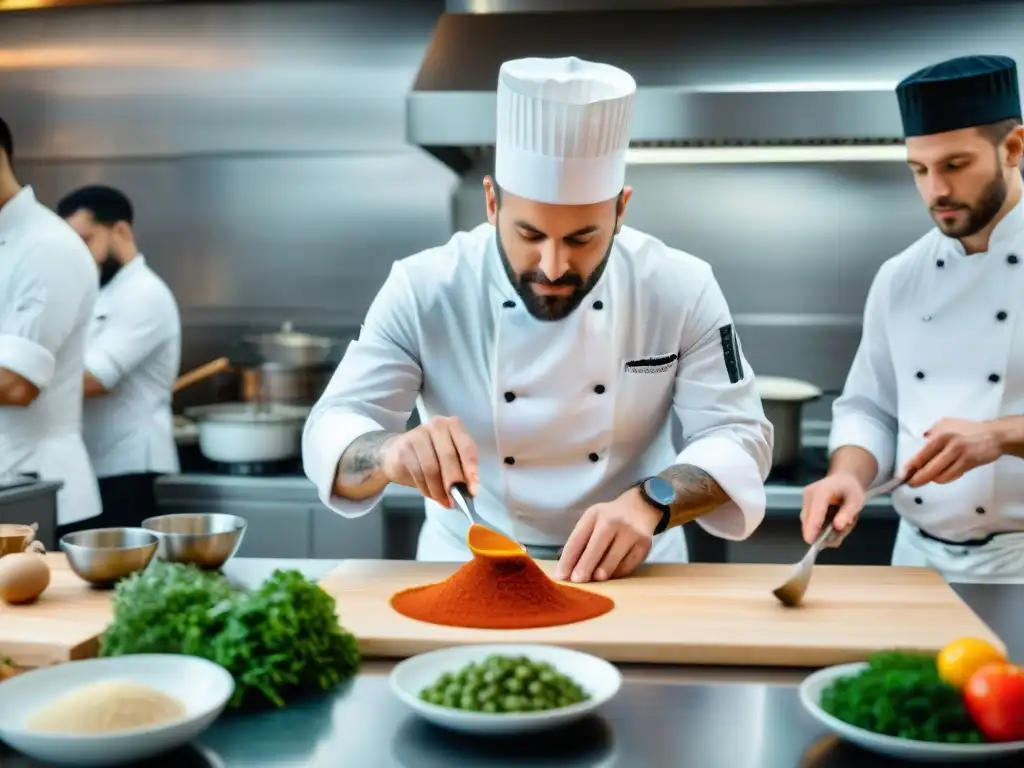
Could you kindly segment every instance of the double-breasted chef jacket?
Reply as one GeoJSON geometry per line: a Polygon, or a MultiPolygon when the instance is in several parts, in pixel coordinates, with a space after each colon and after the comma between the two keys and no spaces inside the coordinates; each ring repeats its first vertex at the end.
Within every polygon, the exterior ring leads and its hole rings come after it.
{"type": "Polygon", "coordinates": [[[151,270],[142,254],[138,254],[122,268],[110,282],[100,290],[91,321],[85,364],[88,370],[108,391],[108,395],[89,399],[85,405],[83,434],[97,476],[103,478],[145,473],[178,473],[179,463],[174,434],[170,392],[180,369],[181,325],[177,302],[165,282],[151,270]]]}
{"type": "Polygon", "coordinates": [[[0,209],[0,366],[20,375],[40,389],[39,397],[26,408],[0,407],[0,473],[37,473],[41,478],[64,482],[58,494],[58,523],[64,525],[97,516],[102,511],[97,483],[81,434],[82,424],[84,358],[88,325],[98,294],[98,278],[95,262],[79,236],[55,214],[37,202],[31,187],[24,187],[0,209]]]}
{"type": "MultiPolygon", "coordinates": [[[[894,475],[927,441],[922,434],[944,417],[983,422],[1024,413],[1024,205],[1019,203],[994,228],[987,252],[967,255],[961,243],[935,229],[883,265],[871,286],[865,308],[863,334],[842,395],[834,404],[830,449],[856,444],[873,454],[879,464],[878,482],[894,475]]],[[[993,463],[974,469],[952,483],[898,488],[891,499],[901,518],[892,564],[933,567],[952,581],[1024,581],[1024,459],[1003,456],[993,463]]]]}
{"type": "MultiPolygon", "coordinates": [[[[764,480],[770,468],[773,436],[721,290],[706,263],[627,226],[617,235],[606,271],[578,309],[559,323],[536,320],[523,306],[499,259],[493,226],[484,224],[454,236],[448,243],[396,262],[322,397],[312,410],[303,434],[303,463],[323,502],[344,517],[357,517],[371,510],[382,496],[356,502],[333,496],[332,486],[340,456],[357,437],[377,429],[403,433],[414,405],[424,422],[437,415],[459,417],[478,446],[480,479],[476,508],[485,520],[527,546],[562,546],[587,507],[614,499],[637,480],[660,472],[676,462],[702,467],[727,491],[732,501],[698,520],[713,535],[737,541],[749,537],[762,521],[765,508],[764,480]],[[679,454],[672,445],[671,412],[680,416],[686,442],[679,454]]],[[[465,517],[428,499],[417,559],[452,562],[468,560],[465,517]]],[[[688,554],[681,527],[659,534],[648,560],[685,562],[688,554]]]]}

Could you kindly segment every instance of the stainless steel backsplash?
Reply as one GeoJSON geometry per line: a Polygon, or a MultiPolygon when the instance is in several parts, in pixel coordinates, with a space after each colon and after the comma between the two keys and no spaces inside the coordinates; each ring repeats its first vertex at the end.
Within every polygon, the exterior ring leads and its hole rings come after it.
{"type": "MultiPolygon", "coordinates": [[[[368,1],[340,3],[117,7],[0,15],[0,112],[16,131],[18,173],[50,205],[77,185],[102,181],[123,188],[136,203],[139,246],[178,296],[185,326],[185,369],[226,352],[243,334],[291,319],[302,329],[351,338],[394,259],[444,241],[454,230],[473,226],[485,216],[478,172],[461,183],[445,166],[405,142],[405,100],[443,2],[368,1]]],[[[860,314],[869,283],[879,264],[921,234],[929,224],[906,168],[899,163],[868,165],[644,166],[631,168],[628,181],[636,188],[627,222],[712,262],[740,326],[745,351],[757,372],[805,377],[828,389],[841,387],[860,334],[860,314]]],[[[234,395],[230,379],[182,393],[178,405],[234,395]]],[[[827,416],[827,401],[811,414],[827,416]]]]}

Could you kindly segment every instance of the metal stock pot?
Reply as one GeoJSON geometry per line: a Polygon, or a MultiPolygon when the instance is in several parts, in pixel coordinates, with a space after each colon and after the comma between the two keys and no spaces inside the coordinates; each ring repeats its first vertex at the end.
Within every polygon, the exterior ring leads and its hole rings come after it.
{"type": "Polygon", "coordinates": [[[283,323],[279,332],[245,337],[244,340],[259,361],[286,368],[305,368],[321,366],[329,360],[335,347],[335,340],[294,331],[291,321],[283,323]]]}
{"type": "Polygon", "coordinates": [[[772,423],[774,428],[773,467],[780,468],[791,466],[800,459],[803,409],[804,405],[820,398],[825,392],[809,382],[784,377],[756,376],[756,381],[766,418],[772,423]]]}

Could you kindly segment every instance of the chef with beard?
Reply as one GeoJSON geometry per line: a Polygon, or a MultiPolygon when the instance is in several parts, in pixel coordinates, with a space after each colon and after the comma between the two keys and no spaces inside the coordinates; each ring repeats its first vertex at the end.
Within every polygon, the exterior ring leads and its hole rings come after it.
{"type": "Polygon", "coordinates": [[[82,371],[88,323],[97,299],[95,268],[87,250],[72,230],[51,211],[36,201],[32,187],[20,185],[13,171],[14,141],[7,123],[0,117],[0,474],[35,474],[43,479],[63,482],[57,498],[57,525],[95,520],[101,509],[96,480],[82,438],[82,371]]]}
{"type": "Polygon", "coordinates": [[[99,519],[90,521],[89,527],[136,527],[147,517],[156,514],[155,481],[160,474],[179,472],[171,405],[171,390],[180,368],[181,326],[176,299],[164,281],[150,268],[137,246],[133,229],[134,213],[132,204],[122,191],[106,186],[94,185],[75,190],[58,202],[57,211],[83,239],[98,264],[100,291],[90,326],[84,373],[85,402],[83,436],[99,481],[104,511],[99,519]]]}
{"type": "Polygon", "coordinates": [[[725,299],[707,263],[622,224],[632,190],[623,184],[636,84],[628,73],[608,65],[566,58],[509,60],[498,74],[495,175],[483,181],[487,222],[440,245],[396,262],[303,432],[303,462],[324,503],[346,518],[369,513],[391,482],[416,488],[427,500],[417,559],[456,562],[471,557],[465,542],[467,522],[449,497],[452,484],[465,481],[483,520],[525,545],[562,549],[556,576],[579,582],[625,576],[645,561],[687,561],[682,525],[693,520],[712,534],[732,541],[748,538],[763,519],[773,436],[725,299]],[[686,436],[678,454],[671,438],[671,414],[679,415],[686,436]],[[407,431],[407,420],[416,406],[423,424],[407,431]]]}
{"type": "Polygon", "coordinates": [[[871,287],[866,304],[862,339],[841,397],[834,403],[829,476],[805,489],[802,519],[805,539],[812,541],[822,526],[829,504],[841,504],[833,526],[848,531],[863,505],[865,488],[897,475],[910,479],[893,493],[892,502],[901,517],[892,565],[932,567],[954,582],[978,580],[1024,582],[1024,258],[1024,210],[1021,169],[1024,141],[1017,69],[1013,60],[1000,56],[970,56],[931,65],[909,76],[896,88],[906,136],[908,166],[937,227],[882,266],[871,287]]]}

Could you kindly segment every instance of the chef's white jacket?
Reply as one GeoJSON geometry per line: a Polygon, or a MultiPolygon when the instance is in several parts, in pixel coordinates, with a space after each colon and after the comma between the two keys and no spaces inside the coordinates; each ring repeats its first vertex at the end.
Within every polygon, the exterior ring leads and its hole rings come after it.
{"type": "MultiPolygon", "coordinates": [[[[616,498],[636,481],[680,462],[703,468],[725,489],[732,501],[698,520],[713,535],[732,540],[748,538],[762,521],[765,508],[764,480],[770,468],[774,429],[765,417],[752,372],[741,350],[727,303],[707,263],[626,226],[617,237],[607,268],[583,304],[564,321],[537,321],[523,306],[499,259],[493,226],[484,223],[472,231],[456,234],[448,243],[396,262],[320,401],[314,406],[303,433],[303,462],[324,503],[345,517],[361,516],[377,504],[381,496],[358,502],[332,496],[332,486],[340,456],[357,437],[374,430],[402,432],[415,405],[423,422],[437,415],[459,416],[478,446],[481,488],[475,503],[482,518],[525,545],[562,546],[588,506],[616,498]],[[686,444],[678,455],[671,442],[671,411],[681,418],[686,444]]],[[[452,561],[467,560],[465,517],[428,500],[417,559],[452,561]]],[[[658,536],[649,560],[683,562],[688,555],[681,527],[658,536]]]]}
{"type": "Polygon", "coordinates": [[[81,436],[83,387],[82,377],[88,321],[97,298],[98,276],[94,260],[77,234],[59,217],[36,201],[32,187],[24,187],[0,209],[0,366],[25,378],[41,390],[39,395],[29,407],[0,407],[0,473],[34,472],[44,479],[64,481],[58,496],[58,523],[63,525],[94,517],[101,512],[97,483],[81,436]]]}
{"type": "MultiPolygon", "coordinates": [[[[944,417],[983,421],[1024,414],[1024,206],[1019,204],[993,229],[988,252],[967,255],[959,242],[934,229],[882,266],[870,289],[865,308],[863,334],[843,392],[834,404],[830,449],[854,444],[870,452],[879,462],[878,482],[893,476],[927,441],[922,434],[944,417]]],[[[893,556],[893,565],[931,566],[952,580],[1024,580],[1024,460],[1007,456],[968,473],[952,483],[898,488],[891,499],[902,520],[893,556]],[[999,536],[984,546],[950,546],[920,535],[921,531],[952,542],[979,540],[998,532],[1023,531],[999,536]]]]}
{"type": "Polygon", "coordinates": [[[83,435],[97,475],[102,478],[141,473],[178,473],[179,463],[173,428],[171,389],[180,369],[181,325],[177,302],[168,286],[147,264],[143,255],[138,253],[100,292],[91,321],[85,363],[88,370],[108,391],[108,395],[91,398],[85,403],[83,435]]]}

